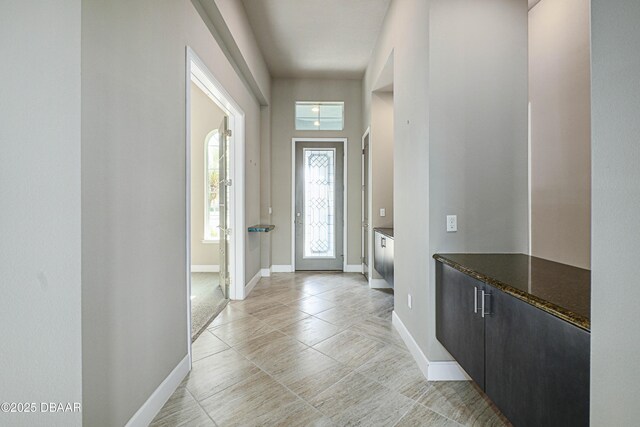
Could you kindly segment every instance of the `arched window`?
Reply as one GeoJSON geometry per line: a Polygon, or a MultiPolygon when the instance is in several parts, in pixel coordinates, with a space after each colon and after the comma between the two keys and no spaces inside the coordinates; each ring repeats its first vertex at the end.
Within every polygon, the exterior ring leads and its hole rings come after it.
{"type": "Polygon", "coordinates": [[[219,222],[219,134],[217,129],[208,134],[205,140],[205,166],[205,213],[204,236],[204,241],[218,241],[220,235],[219,222]]]}

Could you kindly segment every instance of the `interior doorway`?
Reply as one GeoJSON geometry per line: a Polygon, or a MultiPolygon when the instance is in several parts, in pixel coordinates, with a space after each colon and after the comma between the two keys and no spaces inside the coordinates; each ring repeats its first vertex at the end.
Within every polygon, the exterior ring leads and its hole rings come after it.
{"type": "Polygon", "coordinates": [[[224,195],[224,182],[226,170],[226,163],[224,154],[226,147],[226,132],[228,116],[208,95],[202,84],[193,75],[190,84],[190,95],[191,174],[190,178],[191,184],[191,261],[190,265],[191,279],[191,335],[194,340],[206,326],[224,307],[228,299],[228,290],[225,281],[220,279],[226,277],[223,260],[223,230],[226,214],[224,195]]]}
{"type": "Polygon", "coordinates": [[[244,299],[244,205],[243,189],[244,163],[244,113],[214,77],[202,61],[191,49],[187,48],[186,93],[186,149],[187,197],[186,206],[187,228],[187,293],[189,340],[189,354],[191,354],[191,344],[225,306],[229,299],[244,299]]]}
{"type": "Polygon", "coordinates": [[[344,271],[346,244],[345,228],[346,196],[345,188],[346,166],[346,139],[293,139],[293,150],[294,170],[292,203],[293,209],[293,228],[292,239],[293,261],[294,269],[298,271],[344,271]]]}

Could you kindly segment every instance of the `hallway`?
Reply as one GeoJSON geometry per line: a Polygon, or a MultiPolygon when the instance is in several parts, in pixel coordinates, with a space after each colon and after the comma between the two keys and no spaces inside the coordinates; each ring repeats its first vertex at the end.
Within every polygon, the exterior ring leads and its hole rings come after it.
{"type": "Polygon", "coordinates": [[[155,419],[151,426],[300,425],[458,426],[463,425],[501,426],[507,424],[478,389],[469,382],[427,382],[392,325],[393,293],[369,289],[361,274],[315,273],[281,273],[261,280],[245,301],[232,301],[193,344],[193,369],[155,419]]]}

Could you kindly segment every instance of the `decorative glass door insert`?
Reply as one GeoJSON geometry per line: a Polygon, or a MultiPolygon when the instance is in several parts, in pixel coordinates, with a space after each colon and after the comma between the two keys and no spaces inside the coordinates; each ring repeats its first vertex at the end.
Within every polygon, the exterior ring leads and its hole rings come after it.
{"type": "Polygon", "coordinates": [[[295,197],[294,216],[295,270],[343,270],[344,259],[344,143],[340,141],[295,141],[295,180],[294,187],[295,197]]]}
{"type": "Polygon", "coordinates": [[[305,217],[304,258],[335,258],[335,149],[310,149],[304,148],[304,213],[305,217]]]}

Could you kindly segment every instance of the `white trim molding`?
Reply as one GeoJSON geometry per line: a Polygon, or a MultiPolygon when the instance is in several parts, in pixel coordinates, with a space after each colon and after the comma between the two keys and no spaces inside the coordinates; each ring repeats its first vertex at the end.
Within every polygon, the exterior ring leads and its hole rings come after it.
{"type": "Polygon", "coordinates": [[[186,355],[163,381],[140,408],[136,412],[126,424],[126,427],[147,427],[159,412],[186,376],[190,370],[190,356],[186,355]]]}
{"type": "MultiPolygon", "coordinates": [[[[231,166],[228,177],[233,183],[230,193],[230,211],[229,226],[232,230],[232,237],[229,242],[229,270],[232,280],[229,291],[230,299],[245,299],[245,287],[235,285],[245,283],[244,257],[245,235],[245,202],[244,198],[245,190],[245,113],[223,86],[210,71],[206,65],[191,48],[187,46],[187,129],[190,129],[190,82],[192,81],[204,91],[207,95],[228,117],[229,130],[233,131],[229,137],[229,157],[231,166]]],[[[191,147],[190,135],[187,135],[187,146],[191,147]]],[[[189,175],[191,165],[189,163],[189,175]]]]}
{"type": "Polygon", "coordinates": [[[246,285],[245,288],[244,297],[246,298],[258,283],[262,276],[262,270],[259,270],[246,285]]]}
{"type": "Polygon", "coordinates": [[[362,264],[350,265],[352,264],[346,264],[344,268],[344,272],[355,273],[361,273],[363,272],[363,268],[362,264]]]}
{"type": "Polygon", "coordinates": [[[467,381],[471,379],[456,361],[429,361],[395,311],[392,311],[392,324],[400,335],[418,365],[419,368],[428,381],[467,381]]]}
{"type": "Polygon", "coordinates": [[[201,272],[219,272],[220,270],[220,266],[218,265],[191,265],[191,271],[192,273],[201,272]]]}
{"type": "Polygon", "coordinates": [[[371,144],[371,127],[368,126],[361,138],[361,147],[362,151],[361,160],[361,222],[360,226],[361,232],[361,258],[363,261],[363,273],[368,278],[373,277],[373,263],[371,257],[373,253],[372,230],[370,226],[371,222],[372,203],[371,190],[371,173],[372,167],[371,144]],[[368,205],[367,208],[369,215],[369,225],[365,234],[363,225],[365,221],[365,199],[363,190],[365,187],[365,178],[367,179],[366,185],[368,205]],[[369,138],[369,153],[367,165],[367,169],[369,172],[369,176],[365,177],[364,152],[366,138],[369,138]],[[369,265],[364,264],[365,252],[365,244],[367,249],[369,265]]]}
{"type": "Polygon", "coordinates": [[[271,267],[267,268],[262,268],[261,271],[261,277],[270,277],[271,275],[271,267]]]}
{"type": "Polygon", "coordinates": [[[294,269],[292,265],[272,265],[271,270],[274,273],[289,273],[294,272],[294,269]]]}
{"type": "MultiPolygon", "coordinates": [[[[295,240],[296,236],[295,227],[295,203],[296,191],[295,187],[296,177],[296,142],[334,142],[343,144],[343,237],[343,271],[347,271],[347,261],[348,219],[348,138],[341,137],[329,138],[325,138],[311,137],[307,138],[301,137],[293,137],[291,147],[291,213],[291,272],[295,271],[295,261],[296,257],[295,250],[295,240]]],[[[275,267],[274,265],[271,270],[276,273],[275,267]]]]}

